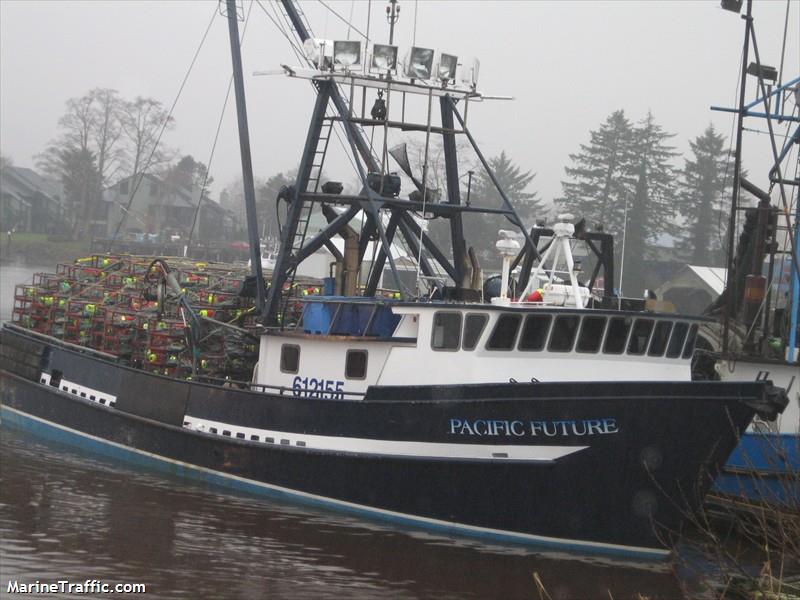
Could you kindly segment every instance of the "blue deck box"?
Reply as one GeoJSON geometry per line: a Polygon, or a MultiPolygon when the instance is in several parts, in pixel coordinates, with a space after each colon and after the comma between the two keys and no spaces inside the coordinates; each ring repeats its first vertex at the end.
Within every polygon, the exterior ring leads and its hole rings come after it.
{"type": "Polygon", "coordinates": [[[384,304],[376,304],[372,298],[356,299],[349,297],[330,297],[317,301],[311,301],[306,304],[303,320],[303,331],[312,334],[328,334],[337,335],[391,337],[401,317],[393,314],[390,307],[384,304]],[[365,330],[369,324],[369,331],[365,330]],[[372,317],[374,310],[376,314],[372,317]]]}

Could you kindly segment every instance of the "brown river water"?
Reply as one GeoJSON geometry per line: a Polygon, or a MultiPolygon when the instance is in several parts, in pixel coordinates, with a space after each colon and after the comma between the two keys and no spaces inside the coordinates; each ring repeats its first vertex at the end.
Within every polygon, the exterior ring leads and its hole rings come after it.
{"type": "MultiPolygon", "coordinates": [[[[651,598],[697,597],[701,588],[695,572],[689,573],[681,564],[703,562],[700,557],[655,564],[636,564],[542,552],[526,547],[495,545],[370,522],[330,511],[225,491],[158,472],[152,472],[50,442],[3,426],[0,430],[0,597],[10,597],[9,582],[21,584],[69,582],[145,583],[145,598],[531,598],[540,598],[534,576],[541,580],[552,599],[636,598],[638,593],[651,598]]],[[[34,269],[2,267],[0,313],[4,320],[10,316],[14,282],[29,281],[34,269]]],[[[69,597],[57,593],[31,597],[69,597]]]]}

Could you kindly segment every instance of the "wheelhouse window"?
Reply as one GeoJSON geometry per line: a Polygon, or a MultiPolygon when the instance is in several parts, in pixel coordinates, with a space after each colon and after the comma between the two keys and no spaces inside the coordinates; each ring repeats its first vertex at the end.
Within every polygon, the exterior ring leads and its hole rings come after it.
{"type": "Polygon", "coordinates": [[[510,350],[513,348],[521,322],[521,316],[518,314],[501,314],[498,319],[493,331],[486,346],[487,350],[510,350]]]}
{"type": "Polygon", "coordinates": [[[553,315],[545,314],[538,315],[532,314],[527,316],[525,322],[519,342],[519,350],[528,351],[541,351],[545,346],[553,315]]]}
{"type": "Polygon", "coordinates": [[[300,347],[296,345],[285,344],[281,346],[280,370],[285,373],[297,373],[299,369],[300,347]]]}
{"type": "Polygon", "coordinates": [[[576,352],[595,353],[599,351],[601,344],[607,320],[606,317],[591,316],[587,316],[583,318],[576,348],[576,352]]]}
{"type": "Polygon", "coordinates": [[[649,356],[662,356],[666,349],[672,327],[672,321],[661,320],[656,323],[653,334],[648,353],[649,356]]]}
{"type": "Polygon", "coordinates": [[[612,317],[609,322],[608,330],[603,349],[604,353],[617,354],[623,354],[631,324],[631,319],[624,317],[612,317]]]}
{"type": "Polygon", "coordinates": [[[670,358],[676,358],[680,356],[689,327],[687,323],[683,322],[677,322],[674,326],[672,335],[669,342],[666,355],[670,358]]]}
{"type": "Polygon", "coordinates": [[[462,346],[463,350],[474,350],[483,332],[488,321],[488,315],[480,313],[468,313],[465,318],[462,346]]]}
{"type": "Polygon", "coordinates": [[[556,317],[553,327],[553,331],[549,343],[548,350],[556,352],[568,352],[572,350],[577,332],[580,319],[577,315],[561,315],[556,317]]]}
{"type": "Polygon", "coordinates": [[[628,354],[635,355],[643,355],[646,351],[654,323],[652,319],[636,319],[633,328],[628,345],[628,354]]]}
{"type": "Polygon", "coordinates": [[[462,316],[460,312],[437,312],[434,316],[434,320],[431,345],[434,350],[458,350],[460,345],[461,330],[462,322],[462,316]]]}
{"type": "Polygon", "coordinates": [[[682,359],[690,358],[693,352],[698,330],[698,324],[693,324],[690,328],[686,343],[683,350],[682,359]]]}
{"type": "Polygon", "coordinates": [[[345,376],[348,379],[366,379],[367,363],[368,354],[366,350],[348,350],[346,355],[345,376]]]}

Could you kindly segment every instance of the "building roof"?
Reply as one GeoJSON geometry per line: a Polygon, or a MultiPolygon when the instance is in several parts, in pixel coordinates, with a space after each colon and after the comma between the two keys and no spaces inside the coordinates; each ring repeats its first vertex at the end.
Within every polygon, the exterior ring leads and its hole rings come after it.
{"type": "Polygon", "coordinates": [[[688,265],[686,266],[711,289],[718,295],[721,294],[725,287],[727,272],[726,268],[688,265]]]}
{"type": "MultiPolygon", "coordinates": [[[[131,180],[130,194],[135,187],[137,197],[142,189],[139,179],[155,183],[163,189],[173,193],[175,199],[180,201],[187,207],[196,207],[199,194],[199,190],[194,190],[168,182],[150,173],[143,173],[134,177],[133,175],[121,179],[104,190],[103,199],[108,202],[113,202],[119,198],[118,186],[122,181],[131,180]]],[[[202,199],[203,205],[219,216],[234,218],[234,213],[223,207],[216,201],[204,193],[202,199]]]]}
{"type": "Polygon", "coordinates": [[[58,183],[43,177],[31,169],[23,167],[7,166],[0,173],[0,187],[3,193],[7,193],[24,202],[38,193],[55,204],[60,204],[61,189],[58,183]]]}

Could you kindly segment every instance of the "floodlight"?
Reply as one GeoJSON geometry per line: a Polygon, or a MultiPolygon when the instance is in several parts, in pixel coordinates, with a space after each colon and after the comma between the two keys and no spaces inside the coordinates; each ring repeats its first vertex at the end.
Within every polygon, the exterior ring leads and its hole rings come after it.
{"type": "Polygon", "coordinates": [[[333,64],[333,41],[331,40],[316,38],[309,38],[304,41],[303,45],[305,55],[318,69],[323,70],[330,69],[333,64]]]}
{"type": "Polygon", "coordinates": [[[348,68],[352,66],[361,64],[361,41],[334,41],[333,46],[333,58],[334,66],[348,68]]]}
{"type": "Polygon", "coordinates": [[[416,47],[412,47],[408,56],[404,70],[407,77],[415,79],[431,79],[434,54],[434,49],[416,47]]]}
{"type": "Polygon", "coordinates": [[[456,77],[456,72],[458,61],[458,56],[441,53],[437,71],[437,78],[443,81],[454,81],[456,77]]]}
{"type": "Polygon", "coordinates": [[[778,76],[777,69],[771,66],[763,65],[752,61],[747,68],[747,73],[768,81],[775,82],[778,76]]]}
{"type": "Polygon", "coordinates": [[[371,65],[372,70],[387,71],[396,69],[397,65],[398,48],[397,46],[378,44],[374,44],[371,65]]]}
{"type": "Polygon", "coordinates": [[[726,10],[737,13],[740,13],[742,5],[742,0],[721,0],[721,7],[726,10]]]}
{"type": "Polygon", "coordinates": [[[472,67],[463,66],[461,72],[461,81],[463,85],[475,89],[477,85],[478,78],[480,67],[480,62],[476,57],[472,62],[472,67]]]}

